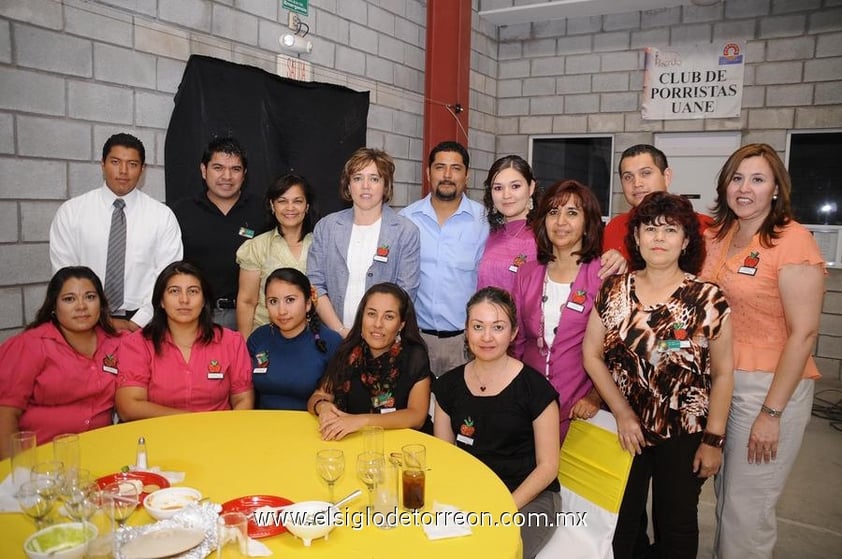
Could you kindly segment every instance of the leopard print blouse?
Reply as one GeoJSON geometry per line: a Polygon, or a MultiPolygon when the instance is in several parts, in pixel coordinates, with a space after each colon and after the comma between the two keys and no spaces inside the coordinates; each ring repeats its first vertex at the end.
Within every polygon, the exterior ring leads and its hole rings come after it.
{"type": "Polygon", "coordinates": [[[699,280],[690,274],[685,274],[685,280],[664,303],[649,307],[642,306],[635,294],[635,272],[606,279],[602,286],[595,307],[606,329],[604,344],[605,362],[620,390],[640,419],[644,435],[651,445],[673,436],[703,431],[706,423],[711,382],[708,340],[718,337],[722,323],[730,311],[727,301],[717,285],[699,280]]]}

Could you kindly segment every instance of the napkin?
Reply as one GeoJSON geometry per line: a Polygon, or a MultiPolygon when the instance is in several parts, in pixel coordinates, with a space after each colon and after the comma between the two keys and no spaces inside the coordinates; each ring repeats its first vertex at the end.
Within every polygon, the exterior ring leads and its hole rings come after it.
{"type": "Polygon", "coordinates": [[[155,473],[165,478],[171,484],[177,484],[183,482],[186,476],[185,472],[173,471],[162,471],[160,467],[156,466],[147,468],[138,468],[134,465],[129,466],[130,471],[147,472],[155,473]]]}
{"type": "Polygon", "coordinates": [[[429,540],[433,540],[471,535],[472,532],[468,523],[466,514],[455,506],[437,502],[433,502],[433,510],[434,524],[424,524],[423,529],[429,540]]]}
{"type": "Polygon", "coordinates": [[[272,554],[268,547],[259,541],[252,538],[248,538],[248,554],[250,557],[254,557],[271,556],[272,554]]]}
{"type": "Polygon", "coordinates": [[[21,510],[15,495],[17,488],[15,487],[12,474],[10,473],[0,484],[0,513],[20,513],[21,510]]]}

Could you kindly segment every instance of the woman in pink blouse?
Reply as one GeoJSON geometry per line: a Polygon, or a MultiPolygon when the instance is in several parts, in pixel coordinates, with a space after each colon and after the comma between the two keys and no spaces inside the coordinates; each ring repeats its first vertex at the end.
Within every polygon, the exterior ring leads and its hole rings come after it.
{"type": "Polygon", "coordinates": [[[561,442],[565,437],[572,418],[591,418],[601,406],[601,400],[584,368],[581,348],[590,312],[601,284],[599,276],[602,235],[601,213],[598,200],[588,187],[574,180],[565,180],[554,184],[545,191],[538,208],[535,229],[538,247],[538,260],[525,264],[518,273],[512,295],[518,309],[518,328],[512,355],[546,376],[559,394],[560,418],[559,432],[561,442]]]}
{"type": "Polygon", "coordinates": [[[0,376],[0,459],[8,457],[11,451],[6,446],[12,433],[22,430],[35,431],[40,444],[48,442],[61,433],[76,433],[111,424],[116,375],[118,368],[118,336],[108,319],[108,307],[100,280],[92,270],[86,267],[65,267],[56,272],[48,284],[45,299],[34,320],[23,332],[7,340],[0,348],[0,360],[4,365],[0,376]]]}
{"type": "Polygon", "coordinates": [[[208,283],[198,268],[187,262],[179,261],[168,265],[157,278],[152,295],[154,315],[147,326],[125,338],[122,348],[122,364],[117,380],[116,407],[122,420],[133,420],[196,411],[207,411],[254,408],[254,397],[251,375],[251,361],[241,334],[212,323],[211,303],[213,299],[208,283]]]}
{"type": "Polygon", "coordinates": [[[484,200],[491,231],[478,267],[478,289],[489,286],[495,286],[511,292],[519,269],[524,263],[535,261],[537,252],[536,242],[532,227],[537,204],[536,195],[536,184],[530,165],[522,158],[516,155],[507,155],[497,160],[490,168],[486,179],[484,200]]]}

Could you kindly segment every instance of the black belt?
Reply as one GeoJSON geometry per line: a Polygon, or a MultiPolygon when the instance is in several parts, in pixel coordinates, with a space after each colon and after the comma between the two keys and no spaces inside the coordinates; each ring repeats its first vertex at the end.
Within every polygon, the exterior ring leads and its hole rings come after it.
{"type": "Polygon", "coordinates": [[[138,308],[133,310],[119,310],[114,313],[111,313],[111,317],[113,318],[129,320],[138,312],[138,308]]]}
{"type": "Polygon", "coordinates": [[[215,301],[214,307],[218,309],[236,309],[236,299],[232,298],[220,298],[215,301]]]}
{"type": "Polygon", "coordinates": [[[449,338],[457,336],[463,334],[465,330],[447,331],[439,331],[435,330],[421,329],[422,333],[437,337],[438,338],[449,338]]]}

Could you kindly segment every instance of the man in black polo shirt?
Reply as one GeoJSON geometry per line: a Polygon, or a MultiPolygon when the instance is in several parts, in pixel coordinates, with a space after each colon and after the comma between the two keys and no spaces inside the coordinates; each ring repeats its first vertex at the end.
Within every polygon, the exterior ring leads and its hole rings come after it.
{"type": "Polygon", "coordinates": [[[249,205],[243,187],[247,171],[247,157],[244,149],[236,139],[231,137],[219,137],[211,140],[203,153],[200,170],[207,189],[196,197],[178,200],[172,207],[181,228],[184,250],[184,259],[198,266],[205,273],[213,291],[211,297],[215,322],[225,327],[236,330],[236,297],[238,286],[238,267],[235,259],[236,251],[243,242],[261,232],[266,218],[258,205],[249,205]]]}

